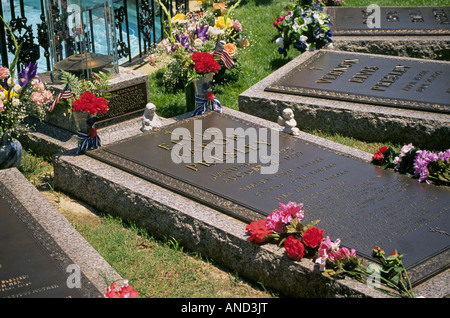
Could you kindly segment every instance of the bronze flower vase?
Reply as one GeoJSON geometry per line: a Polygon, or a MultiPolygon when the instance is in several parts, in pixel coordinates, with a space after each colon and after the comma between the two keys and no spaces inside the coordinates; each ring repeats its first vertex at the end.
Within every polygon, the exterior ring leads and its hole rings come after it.
{"type": "Polygon", "coordinates": [[[95,123],[97,118],[96,114],[92,114],[85,112],[74,111],[73,114],[77,130],[78,145],[77,150],[77,154],[82,154],[91,149],[95,149],[101,146],[101,142],[100,138],[97,133],[97,129],[95,127],[95,123]]]}
{"type": "Polygon", "coordinates": [[[0,141],[0,169],[6,169],[14,167],[19,168],[23,154],[22,144],[17,140],[9,136],[8,132],[4,132],[2,137],[0,141]]]}

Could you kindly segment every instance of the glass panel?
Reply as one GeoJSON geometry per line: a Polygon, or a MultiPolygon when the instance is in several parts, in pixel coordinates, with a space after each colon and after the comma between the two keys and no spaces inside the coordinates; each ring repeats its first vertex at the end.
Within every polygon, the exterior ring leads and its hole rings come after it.
{"type": "Polygon", "coordinates": [[[52,75],[54,81],[58,81],[61,75],[61,71],[67,71],[88,79],[92,77],[92,73],[101,71],[105,73],[118,73],[118,64],[115,25],[114,27],[113,0],[100,1],[78,0],[46,0],[47,17],[49,24],[50,50],[52,65],[52,75]]]}

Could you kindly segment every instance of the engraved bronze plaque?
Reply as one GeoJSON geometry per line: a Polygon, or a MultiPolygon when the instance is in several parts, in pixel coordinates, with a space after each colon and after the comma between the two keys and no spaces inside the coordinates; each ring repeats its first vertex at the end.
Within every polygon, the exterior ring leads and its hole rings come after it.
{"type": "Polygon", "coordinates": [[[331,24],[331,29],[334,35],[450,35],[450,7],[445,7],[326,7],[326,12],[330,17],[331,24]]]}
{"type": "Polygon", "coordinates": [[[140,84],[133,85],[123,88],[112,91],[113,97],[109,99],[108,106],[108,112],[104,114],[99,114],[98,117],[99,122],[115,118],[135,112],[144,110],[148,101],[147,98],[147,88],[146,83],[138,83],[140,84]]]}
{"type": "MultiPolygon", "coordinates": [[[[68,288],[67,283],[70,273],[66,273],[64,269],[73,262],[67,257],[48,233],[32,217],[8,189],[0,183],[0,298],[76,298],[85,297],[84,292],[79,288],[68,288]]],[[[84,275],[80,278],[82,283],[86,283],[84,275]]],[[[90,296],[100,293],[91,291],[90,296]]]]}
{"type": "Polygon", "coordinates": [[[266,87],[264,91],[316,97],[393,107],[444,113],[450,113],[450,63],[421,61],[380,55],[376,56],[367,54],[330,51],[323,50],[316,53],[309,59],[277,81],[266,87]]]}
{"type": "Polygon", "coordinates": [[[277,136],[261,131],[256,125],[227,115],[211,112],[204,115],[187,119],[144,134],[102,147],[87,153],[92,157],[209,206],[246,222],[264,218],[279,207],[278,203],[292,201],[304,204],[305,222],[320,219],[319,225],[332,240],[340,238],[344,245],[355,249],[361,255],[370,259],[372,248],[379,245],[387,251],[397,250],[407,256],[403,259],[415,283],[449,267],[450,219],[450,189],[423,184],[410,177],[382,169],[369,163],[344,156],[283,133],[277,136]],[[261,167],[270,166],[261,155],[255,163],[222,162],[207,165],[200,159],[191,163],[174,163],[173,153],[185,154],[174,150],[180,139],[172,137],[178,128],[186,129],[193,137],[198,135],[199,127],[202,135],[209,127],[224,132],[203,142],[198,139],[189,140],[193,149],[197,142],[202,150],[211,145],[228,144],[241,138],[245,139],[244,148],[235,146],[236,152],[248,149],[262,150],[257,145],[266,142],[269,147],[265,154],[278,154],[278,169],[275,173],[261,174],[261,167]],[[257,142],[244,135],[229,136],[225,132],[227,128],[259,131],[257,142]]]}

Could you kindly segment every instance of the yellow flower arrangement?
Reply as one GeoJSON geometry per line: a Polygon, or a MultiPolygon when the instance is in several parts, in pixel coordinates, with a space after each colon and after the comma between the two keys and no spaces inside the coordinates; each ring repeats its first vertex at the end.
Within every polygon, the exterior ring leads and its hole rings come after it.
{"type": "Polygon", "coordinates": [[[172,18],[171,22],[174,23],[172,22],[177,22],[178,20],[178,22],[186,20],[186,18],[185,14],[179,13],[177,14],[172,18]]]}
{"type": "Polygon", "coordinates": [[[21,96],[15,90],[15,88],[9,92],[9,95],[7,89],[4,89],[0,84],[0,100],[4,100],[3,101],[5,104],[9,99],[14,98],[18,98],[21,96]]]}
{"type": "Polygon", "coordinates": [[[215,19],[215,27],[217,27],[221,29],[223,29],[227,28],[232,25],[232,20],[229,18],[226,19],[222,16],[221,16],[215,19]]]}

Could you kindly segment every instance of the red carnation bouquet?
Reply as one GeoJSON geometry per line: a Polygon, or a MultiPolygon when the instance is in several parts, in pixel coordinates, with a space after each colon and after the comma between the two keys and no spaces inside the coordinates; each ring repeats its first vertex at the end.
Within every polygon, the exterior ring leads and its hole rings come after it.
{"type": "Polygon", "coordinates": [[[108,103],[106,99],[102,97],[98,97],[93,93],[89,91],[85,91],[80,96],[80,98],[72,102],[72,109],[74,116],[77,129],[78,145],[77,154],[81,154],[92,148],[94,149],[101,146],[101,140],[97,133],[97,129],[94,127],[97,113],[106,113],[108,110],[108,103]]]}
{"type": "Polygon", "coordinates": [[[81,94],[80,98],[72,102],[72,110],[76,112],[86,112],[93,115],[99,113],[106,113],[108,110],[108,103],[106,99],[101,97],[97,97],[93,92],[86,91],[81,94]]]}
{"type": "Polygon", "coordinates": [[[194,52],[186,62],[186,66],[188,66],[188,82],[193,82],[199,78],[209,73],[216,73],[220,68],[220,64],[216,60],[212,54],[208,52],[194,52]]]}
{"type": "Polygon", "coordinates": [[[198,74],[204,74],[212,72],[213,73],[217,72],[220,68],[220,64],[216,61],[213,55],[208,52],[194,52],[191,57],[191,59],[194,63],[194,69],[197,73],[198,74]]]}

